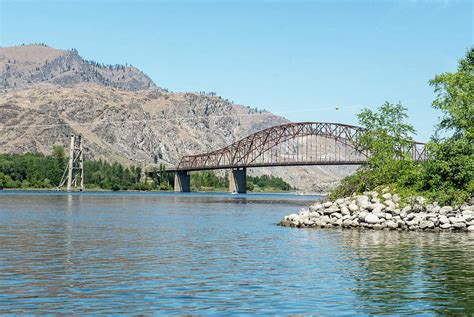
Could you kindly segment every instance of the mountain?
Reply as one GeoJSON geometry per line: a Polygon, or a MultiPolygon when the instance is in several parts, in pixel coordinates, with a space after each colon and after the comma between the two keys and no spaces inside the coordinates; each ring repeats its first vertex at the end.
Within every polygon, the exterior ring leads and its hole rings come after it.
{"type": "Polygon", "coordinates": [[[95,83],[105,87],[111,87],[129,90],[138,90],[156,87],[152,80],[145,74],[133,66],[115,65],[106,65],[84,60],[75,49],[69,50],[59,50],[40,44],[26,45],[4,48],[0,48],[0,66],[2,70],[0,77],[0,89],[5,89],[9,88],[18,89],[29,87],[39,83],[50,83],[62,86],[68,86],[80,83],[95,83]]]}
{"type": "MultiPolygon", "coordinates": [[[[156,161],[170,165],[177,165],[181,156],[205,152],[225,146],[247,135],[271,126],[288,122],[285,118],[277,116],[269,112],[235,104],[218,96],[193,93],[175,93],[159,88],[146,74],[131,66],[105,66],[83,60],[75,50],[58,50],[42,45],[26,45],[0,49],[0,64],[3,70],[0,76],[3,85],[0,97],[0,153],[15,153],[32,152],[51,153],[53,145],[58,144],[68,147],[68,138],[71,133],[82,134],[85,141],[85,154],[87,158],[117,161],[127,164],[148,164],[156,161]]],[[[352,171],[352,168],[330,167],[295,167],[291,168],[263,168],[248,170],[251,175],[271,174],[282,177],[291,184],[303,189],[324,190],[352,171]]]]}

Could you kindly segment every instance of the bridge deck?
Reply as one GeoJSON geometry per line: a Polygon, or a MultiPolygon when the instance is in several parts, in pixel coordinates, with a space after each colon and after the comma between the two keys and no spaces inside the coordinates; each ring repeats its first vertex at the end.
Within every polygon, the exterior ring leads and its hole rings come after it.
{"type": "Polygon", "coordinates": [[[247,168],[270,167],[298,166],[313,166],[344,165],[360,165],[365,162],[361,160],[353,161],[336,161],[331,161],[307,162],[288,162],[266,163],[262,163],[243,165],[231,165],[209,166],[203,166],[188,168],[179,168],[175,167],[166,169],[167,172],[192,171],[214,170],[225,169],[247,168]]]}

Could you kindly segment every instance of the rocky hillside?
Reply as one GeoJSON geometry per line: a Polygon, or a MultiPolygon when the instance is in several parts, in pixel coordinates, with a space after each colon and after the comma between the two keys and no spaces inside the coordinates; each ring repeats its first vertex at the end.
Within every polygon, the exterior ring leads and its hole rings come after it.
{"type": "MultiPolygon", "coordinates": [[[[0,153],[41,152],[50,153],[54,144],[67,146],[70,133],[83,134],[85,141],[86,157],[96,159],[100,158],[124,163],[145,164],[156,161],[175,166],[182,155],[201,153],[222,147],[256,131],[278,124],[289,122],[285,118],[232,103],[219,97],[192,93],[171,93],[159,88],[142,72],[132,67],[104,67],[94,63],[84,61],[74,50],[68,51],[55,50],[41,45],[0,48],[0,63],[4,70],[0,75],[4,84],[3,91],[0,95],[0,153]]],[[[328,167],[293,167],[289,168],[262,168],[248,171],[252,175],[271,174],[282,177],[297,188],[312,190],[324,190],[342,177],[351,172],[354,168],[328,167]]]]}
{"type": "Polygon", "coordinates": [[[110,158],[124,162],[152,162],[155,157],[161,162],[174,165],[183,154],[197,153],[228,144],[247,134],[275,124],[286,122],[284,118],[278,117],[266,112],[261,113],[241,106],[237,106],[220,98],[188,93],[167,93],[155,90],[142,91],[138,92],[115,89],[106,89],[96,84],[83,84],[72,87],[61,87],[54,85],[43,85],[25,89],[11,91],[1,95],[0,126],[3,132],[0,141],[0,149],[4,152],[17,152],[36,151],[45,153],[49,152],[55,143],[67,144],[68,135],[72,132],[83,134],[87,143],[88,158],[110,158]]]}
{"type": "Polygon", "coordinates": [[[26,45],[4,48],[0,48],[0,69],[2,69],[0,76],[0,89],[20,89],[32,86],[39,83],[50,83],[62,86],[69,86],[81,83],[95,83],[107,87],[113,87],[128,90],[137,90],[150,88],[156,86],[150,78],[142,72],[133,66],[115,65],[106,65],[84,60],[75,49],[69,50],[59,50],[43,45],[36,44],[34,45],[26,45]]]}

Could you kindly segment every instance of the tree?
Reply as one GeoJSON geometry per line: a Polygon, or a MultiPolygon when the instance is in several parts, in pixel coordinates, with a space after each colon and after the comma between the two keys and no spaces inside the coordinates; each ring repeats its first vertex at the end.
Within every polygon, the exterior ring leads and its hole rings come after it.
{"type": "Polygon", "coordinates": [[[408,110],[399,103],[394,105],[386,101],[376,112],[369,109],[363,109],[358,115],[360,124],[366,128],[358,141],[358,150],[363,151],[368,151],[369,155],[368,161],[364,167],[372,172],[374,180],[378,183],[382,181],[390,183],[396,181],[406,169],[411,166],[412,159],[410,155],[410,150],[413,144],[413,140],[412,135],[416,132],[412,125],[406,122],[407,116],[406,111],[408,110]]]}
{"type": "Polygon", "coordinates": [[[408,159],[407,154],[413,143],[412,135],[416,132],[413,126],[405,121],[408,116],[406,113],[407,109],[399,103],[395,105],[386,102],[378,108],[378,113],[366,108],[362,110],[358,115],[359,123],[365,127],[365,131],[362,135],[358,143],[359,150],[366,150],[370,151],[369,164],[375,164],[376,166],[384,161],[398,159],[408,159]]]}
{"type": "Polygon", "coordinates": [[[466,58],[459,60],[457,73],[445,73],[435,76],[430,82],[437,94],[436,99],[432,102],[433,107],[442,111],[443,116],[437,127],[437,131],[428,145],[428,148],[431,158],[424,166],[422,189],[429,191],[443,203],[461,203],[473,195],[474,189],[474,47],[467,51],[466,58]]]}
{"type": "Polygon", "coordinates": [[[167,172],[164,164],[160,164],[159,169],[158,171],[155,167],[153,170],[153,179],[156,187],[161,190],[167,190],[171,189],[170,181],[169,180],[171,175],[167,172]]]}
{"type": "Polygon", "coordinates": [[[474,47],[468,50],[465,58],[459,61],[458,71],[454,73],[445,73],[435,76],[429,83],[434,89],[437,96],[431,105],[435,108],[443,111],[443,117],[438,126],[438,130],[445,130],[454,132],[452,137],[456,139],[465,139],[471,143],[474,139],[474,47]]]}
{"type": "Polygon", "coordinates": [[[54,161],[50,170],[51,172],[51,177],[52,183],[56,186],[58,186],[66,166],[66,157],[65,152],[63,147],[58,145],[54,145],[56,146],[53,146],[53,153],[52,157],[54,161]]]}
{"type": "Polygon", "coordinates": [[[375,189],[379,186],[384,186],[391,185],[395,187],[400,186],[411,186],[418,182],[420,168],[418,163],[413,160],[410,154],[413,143],[412,135],[415,133],[413,126],[405,121],[408,117],[406,113],[407,109],[400,104],[393,104],[386,102],[375,111],[368,109],[363,109],[358,115],[360,124],[366,128],[357,141],[357,151],[366,151],[369,155],[366,163],[362,165],[356,173],[344,179],[341,183],[331,194],[331,198],[337,198],[375,189]]]}

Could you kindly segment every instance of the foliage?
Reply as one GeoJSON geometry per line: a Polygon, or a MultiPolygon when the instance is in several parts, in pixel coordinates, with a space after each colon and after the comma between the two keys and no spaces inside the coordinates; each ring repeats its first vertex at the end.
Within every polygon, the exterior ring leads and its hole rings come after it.
{"type": "Polygon", "coordinates": [[[58,185],[61,179],[62,174],[66,165],[66,159],[63,151],[55,147],[53,156],[45,156],[42,154],[34,154],[30,153],[24,154],[0,154],[0,186],[7,188],[24,188],[28,187],[39,188],[47,188],[58,185]]]}
{"type": "Polygon", "coordinates": [[[413,141],[411,135],[415,133],[414,127],[405,121],[407,118],[406,109],[399,103],[394,105],[387,102],[378,108],[378,113],[368,109],[364,109],[358,114],[359,122],[366,129],[358,141],[358,150],[369,151],[370,155],[365,169],[372,171],[376,179],[384,180],[389,182],[399,177],[400,169],[404,169],[405,161],[412,160],[409,154],[413,141]]]}
{"type": "MultiPolygon", "coordinates": [[[[171,190],[172,188],[171,184],[173,183],[173,174],[166,172],[164,164],[160,164],[160,165],[159,169],[154,168],[152,174],[153,183],[153,187],[160,190],[171,190]]],[[[157,160],[157,158],[156,157],[155,160],[155,164],[157,160]]]]}
{"type": "MultiPolygon", "coordinates": [[[[67,164],[67,159],[61,146],[54,146],[52,156],[46,156],[40,153],[12,154],[0,154],[0,187],[9,188],[53,188],[58,187],[67,164]]],[[[141,176],[142,172],[140,167],[131,166],[127,167],[117,163],[108,163],[101,160],[97,161],[84,160],[84,176],[86,188],[101,189],[124,190],[128,189],[145,190],[153,189],[153,185],[142,181],[141,176]]]]}
{"type": "MultiPolygon", "coordinates": [[[[204,171],[204,172],[191,173],[191,186],[192,190],[202,191],[203,190],[220,190],[227,191],[229,184],[228,175],[226,172],[225,176],[219,176],[211,171],[204,171]]],[[[281,178],[267,175],[261,176],[247,176],[247,189],[250,191],[287,191],[293,188],[281,178]]]]}
{"type": "Polygon", "coordinates": [[[474,138],[474,47],[467,51],[466,58],[459,60],[458,71],[454,73],[445,73],[435,76],[429,83],[433,86],[438,97],[432,102],[433,107],[442,111],[443,117],[439,124],[439,129],[444,130],[450,130],[454,132],[453,139],[464,139],[472,142],[474,138]]]}
{"type": "Polygon", "coordinates": [[[253,191],[287,191],[293,189],[290,185],[281,178],[269,175],[263,175],[261,176],[249,176],[247,179],[247,186],[248,190],[253,191]]]}
{"type": "Polygon", "coordinates": [[[459,60],[458,71],[454,73],[444,73],[436,76],[430,83],[435,89],[437,97],[433,102],[433,107],[441,110],[443,114],[435,135],[429,143],[428,147],[431,158],[424,166],[424,172],[422,176],[422,189],[429,191],[432,196],[439,197],[439,201],[461,203],[474,194],[474,47],[467,51],[466,58],[459,60]],[[442,133],[445,137],[439,137],[442,133]]]}
{"type": "Polygon", "coordinates": [[[413,140],[411,136],[415,131],[413,127],[405,121],[407,118],[406,109],[399,103],[394,105],[387,102],[378,108],[377,112],[367,109],[363,109],[358,115],[360,124],[364,126],[365,130],[358,141],[357,149],[360,151],[368,151],[370,154],[366,164],[361,167],[356,173],[344,179],[341,184],[332,193],[332,197],[348,196],[352,194],[374,189],[378,186],[394,183],[401,179],[410,180],[410,175],[417,164],[412,159],[409,154],[413,140]]]}
{"type": "Polygon", "coordinates": [[[430,83],[434,88],[437,96],[433,103],[433,107],[442,111],[443,116],[437,127],[436,133],[426,147],[430,158],[425,162],[420,163],[414,162],[407,156],[407,151],[412,141],[410,136],[414,131],[412,127],[403,121],[407,118],[405,109],[399,104],[394,106],[387,103],[380,107],[378,113],[374,113],[369,110],[363,110],[359,115],[360,123],[366,127],[367,131],[360,140],[359,149],[370,151],[371,156],[367,163],[354,174],[343,180],[340,186],[331,193],[332,198],[347,196],[369,190],[375,190],[379,187],[388,185],[404,195],[423,195],[442,204],[460,204],[470,198],[474,192],[474,48],[471,48],[460,62],[456,73],[445,73],[436,76],[430,83]]]}
{"type": "Polygon", "coordinates": [[[154,189],[152,185],[142,181],[142,169],[137,166],[133,166],[127,167],[115,162],[111,164],[101,160],[96,161],[86,160],[84,163],[84,180],[86,188],[111,189],[115,191],[120,190],[126,190],[130,189],[137,190],[149,190],[154,189]]]}
{"type": "Polygon", "coordinates": [[[223,190],[227,190],[229,183],[227,175],[225,177],[217,176],[214,172],[210,171],[205,171],[203,172],[191,173],[191,189],[196,191],[211,190],[216,190],[218,189],[223,190]]]}

